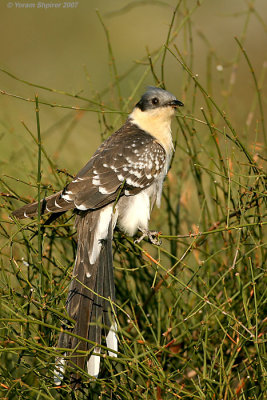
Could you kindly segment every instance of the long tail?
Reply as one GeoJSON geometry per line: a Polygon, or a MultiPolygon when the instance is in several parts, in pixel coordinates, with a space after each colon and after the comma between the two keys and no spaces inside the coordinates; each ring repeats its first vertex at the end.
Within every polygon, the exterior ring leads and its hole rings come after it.
{"type": "MultiPolygon", "coordinates": [[[[74,327],[69,332],[95,343],[95,345],[61,331],[58,343],[58,348],[67,348],[71,350],[67,355],[69,365],[73,367],[77,366],[83,369],[87,360],[87,372],[93,376],[98,376],[100,365],[100,357],[96,354],[102,352],[100,348],[102,336],[106,337],[106,345],[110,349],[109,355],[115,357],[118,347],[116,332],[115,309],[113,305],[115,301],[115,290],[113,272],[112,240],[116,217],[113,208],[113,203],[98,210],[92,211],[80,211],[76,217],[76,224],[78,239],[76,259],[66,305],[69,316],[75,321],[74,327]],[[90,356],[88,361],[81,351],[92,349],[94,354],[90,356]]],[[[51,212],[56,216],[75,207],[74,202],[61,198],[61,191],[41,201],[41,209],[42,215],[51,212]]],[[[36,216],[39,203],[35,202],[24,206],[12,213],[18,219],[36,216]]],[[[63,357],[56,360],[55,383],[60,384],[63,378],[66,361],[63,357]]],[[[73,374],[73,378],[78,379],[80,374],[73,374]]],[[[67,324],[62,328],[67,331],[67,324]]]]}
{"type": "MultiPolygon", "coordinates": [[[[75,326],[69,331],[78,336],[89,340],[95,343],[94,345],[65,332],[61,332],[58,344],[58,348],[68,348],[73,351],[66,355],[70,356],[68,362],[74,369],[76,365],[83,370],[86,360],[88,373],[93,376],[98,376],[100,365],[100,357],[96,354],[101,352],[100,346],[102,341],[102,336],[105,336],[107,346],[110,350],[108,355],[115,356],[118,348],[116,333],[116,325],[114,315],[114,308],[115,294],[113,272],[112,239],[113,235],[113,210],[111,204],[102,209],[91,212],[82,212],[76,216],[76,223],[78,238],[77,255],[67,301],[67,310],[69,315],[75,322],[75,326]],[[94,354],[87,359],[80,351],[87,351],[92,348],[94,354]]],[[[57,364],[56,383],[59,384],[62,379],[65,362],[64,357],[57,360],[57,364]]],[[[80,375],[77,373],[72,377],[78,380],[80,375]]],[[[68,329],[63,327],[65,331],[68,329]]]]}

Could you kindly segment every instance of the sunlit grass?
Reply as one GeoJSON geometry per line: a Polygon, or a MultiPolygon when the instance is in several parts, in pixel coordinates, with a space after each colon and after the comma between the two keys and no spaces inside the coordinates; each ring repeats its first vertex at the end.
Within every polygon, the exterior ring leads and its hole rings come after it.
{"type": "MultiPolygon", "coordinates": [[[[231,80],[217,78],[209,72],[220,58],[219,52],[210,53],[209,42],[206,38],[208,59],[206,81],[196,76],[194,60],[193,14],[198,5],[190,10],[187,2],[178,2],[171,19],[169,32],[161,47],[152,53],[144,49],[144,69],[134,90],[124,101],[121,97],[120,85],[132,76],[133,68],[119,77],[108,30],[103,18],[98,14],[105,31],[110,57],[110,79],[113,90],[114,103],[105,100],[106,88],[95,97],[89,98],[59,91],[65,100],[62,104],[46,102],[45,92],[60,94],[56,89],[42,87],[12,75],[12,78],[34,88],[31,99],[12,93],[1,93],[33,104],[32,126],[37,125],[35,132],[24,123],[24,129],[31,138],[34,149],[25,154],[29,159],[28,181],[17,183],[16,177],[1,176],[2,193],[0,234],[1,262],[0,391],[2,399],[176,399],[263,399],[266,386],[264,322],[266,323],[266,164],[266,142],[263,107],[264,97],[261,91],[264,73],[258,79],[253,69],[253,63],[245,49],[244,34],[249,22],[249,8],[242,38],[237,40],[237,55],[226,63],[236,72],[238,63],[245,60],[248,66],[247,79],[254,83],[256,103],[251,105],[251,112],[258,121],[252,126],[245,118],[241,127],[232,121],[231,98],[235,90],[231,80]],[[168,74],[167,58],[176,63],[177,73],[183,70],[181,93],[185,109],[177,115],[173,130],[176,152],[165,186],[161,210],[154,210],[151,226],[161,232],[162,245],[157,247],[145,242],[139,245],[119,232],[115,233],[114,250],[119,346],[118,359],[112,359],[103,350],[101,375],[93,383],[85,370],[81,372],[82,381],[79,390],[73,392],[69,379],[71,368],[67,370],[65,379],[60,387],[54,386],[53,375],[55,358],[60,350],[55,348],[62,321],[66,316],[64,306],[76,251],[74,219],[70,212],[48,225],[45,220],[26,220],[21,223],[8,218],[12,210],[29,199],[29,192],[42,197],[62,188],[70,178],[67,171],[59,171],[55,160],[47,152],[42,142],[42,107],[64,108],[68,112],[98,112],[99,128],[105,138],[124,119],[132,99],[136,100],[147,82],[165,86],[168,74]],[[216,96],[211,95],[213,86],[217,88],[216,96]],[[176,37],[185,39],[177,44],[176,37]]],[[[63,117],[56,127],[63,126],[63,117]]],[[[11,161],[17,163],[14,154],[11,161]]]]}

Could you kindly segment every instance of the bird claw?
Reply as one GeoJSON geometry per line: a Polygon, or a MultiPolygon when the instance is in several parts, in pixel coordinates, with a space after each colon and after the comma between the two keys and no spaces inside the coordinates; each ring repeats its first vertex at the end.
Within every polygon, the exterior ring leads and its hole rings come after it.
{"type": "Polygon", "coordinates": [[[146,237],[148,238],[151,243],[155,245],[160,246],[162,242],[158,237],[159,236],[159,232],[157,231],[141,230],[140,228],[140,230],[142,233],[142,235],[138,238],[134,240],[134,243],[138,244],[139,243],[146,237]]]}

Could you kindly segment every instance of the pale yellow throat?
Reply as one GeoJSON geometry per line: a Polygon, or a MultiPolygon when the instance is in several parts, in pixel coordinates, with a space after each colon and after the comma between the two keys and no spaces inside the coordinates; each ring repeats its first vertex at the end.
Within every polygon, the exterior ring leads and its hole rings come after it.
{"type": "Polygon", "coordinates": [[[173,145],[171,131],[171,120],[175,112],[172,107],[163,107],[155,109],[150,110],[142,111],[136,106],[129,116],[131,122],[135,124],[140,128],[155,137],[165,150],[168,156],[170,157],[173,151],[173,145]]]}

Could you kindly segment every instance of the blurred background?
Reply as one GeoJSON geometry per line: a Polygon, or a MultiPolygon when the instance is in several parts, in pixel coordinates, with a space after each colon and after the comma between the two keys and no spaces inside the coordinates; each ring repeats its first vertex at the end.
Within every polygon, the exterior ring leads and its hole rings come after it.
{"type": "MultiPolygon", "coordinates": [[[[115,108],[119,108],[114,91],[114,81],[110,72],[110,58],[105,33],[96,9],[108,28],[119,77],[133,69],[127,78],[121,80],[121,97],[126,100],[137,87],[137,92],[124,111],[129,111],[147,85],[155,83],[150,73],[142,80],[148,62],[147,54],[160,49],[165,43],[176,1],[93,1],[61,2],[57,0],[49,2],[25,1],[11,2],[2,0],[0,4],[1,19],[0,34],[1,58],[0,67],[21,79],[42,86],[90,98],[108,89],[102,100],[107,103],[115,102],[115,108]],[[43,8],[60,3],[60,8],[43,8]]],[[[177,37],[173,41],[187,58],[193,50],[193,71],[203,83],[207,82],[209,73],[213,78],[212,96],[222,99],[226,95],[219,83],[233,81],[234,93],[230,101],[235,127],[248,116],[254,96],[254,84],[245,61],[238,62],[238,75],[234,69],[240,56],[234,37],[245,39],[245,46],[256,74],[260,74],[266,61],[266,24],[267,4],[265,0],[250,1],[236,0],[215,0],[182,2],[173,27],[180,27],[177,37]],[[194,41],[192,50],[187,42],[189,34],[184,32],[186,26],[184,18],[189,13],[194,41]]],[[[73,173],[85,163],[100,142],[100,131],[97,114],[90,112],[80,113],[64,109],[41,106],[41,126],[44,144],[49,154],[57,160],[58,167],[70,169],[73,173]],[[74,123],[75,127],[65,137],[65,131],[74,123]]],[[[23,156],[16,165],[9,165],[9,157],[14,148],[21,150],[32,141],[19,121],[23,120],[33,131],[35,127],[34,104],[0,95],[0,122],[2,126],[1,166],[14,174],[22,174],[19,170],[26,161],[23,156]]],[[[33,98],[36,92],[43,101],[73,106],[84,106],[84,102],[51,93],[20,83],[0,71],[0,89],[19,96],[33,98]]],[[[167,53],[165,80],[166,88],[187,103],[191,102],[183,92],[185,76],[171,55],[167,53]]],[[[111,118],[111,124],[116,120],[117,129],[124,117],[119,120],[111,118]]]]}
{"type": "Polygon", "coordinates": [[[116,231],[114,243],[115,273],[120,349],[118,364],[105,358],[100,378],[92,388],[89,375],[83,374],[84,399],[143,399],[264,399],[264,329],[266,286],[263,278],[266,271],[266,194],[267,4],[266,0],[246,0],[92,1],[63,2],[59,0],[43,1],[1,1],[0,5],[0,174],[1,210],[0,230],[1,354],[0,373],[3,377],[3,398],[73,398],[72,387],[67,384],[56,390],[53,386],[55,350],[76,248],[75,230],[70,212],[42,231],[43,254],[38,250],[36,220],[19,222],[8,219],[13,209],[37,198],[36,182],[38,158],[35,95],[39,98],[42,152],[42,197],[60,189],[89,159],[103,139],[119,128],[148,85],[163,85],[186,105],[178,111],[173,124],[173,134],[176,150],[172,166],[164,185],[162,208],[154,210],[150,227],[162,231],[162,246],[157,247],[142,241],[142,247],[134,245],[132,240],[116,231]],[[38,254],[43,257],[43,271],[38,260],[38,254]]]}

